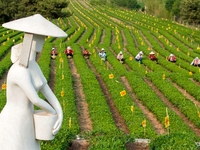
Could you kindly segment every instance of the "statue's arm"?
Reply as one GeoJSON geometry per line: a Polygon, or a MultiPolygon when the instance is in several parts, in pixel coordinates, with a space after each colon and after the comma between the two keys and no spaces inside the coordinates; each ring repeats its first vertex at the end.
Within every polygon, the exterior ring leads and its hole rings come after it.
{"type": "Polygon", "coordinates": [[[43,95],[44,95],[47,100],[52,106],[55,109],[58,116],[58,119],[54,126],[53,131],[53,135],[57,134],[57,133],[60,129],[62,124],[63,118],[63,114],[61,106],[58,100],[48,85],[49,84],[45,84],[40,90],[43,95]]]}
{"type": "Polygon", "coordinates": [[[31,81],[31,77],[29,73],[26,69],[19,69],[21,70],[17,70],[21,73],[19,74],[15,74],[13,79],[15,83],[19,86],[26,95],[31,102],[35,105],[43,110],[48,114],[56,114],[55,110],[53,109],[51,105],[39,97],[37,92],[33,85],[33,83],[31,81]]]}

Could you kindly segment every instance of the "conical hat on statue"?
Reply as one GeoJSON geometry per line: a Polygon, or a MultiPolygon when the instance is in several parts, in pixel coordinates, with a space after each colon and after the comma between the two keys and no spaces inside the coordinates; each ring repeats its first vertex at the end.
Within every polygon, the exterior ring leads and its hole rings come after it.
{"type": "Polygon", "coordinates": [[[40,35],[56,37],[65,37],[68,35],[65,32],[51,22],[49,21],[39,14],[37,14],[27,17],[15,20],[2,24],[3,27],[10,29],[21,31],[28,33],[36,34],[40,35]]]}

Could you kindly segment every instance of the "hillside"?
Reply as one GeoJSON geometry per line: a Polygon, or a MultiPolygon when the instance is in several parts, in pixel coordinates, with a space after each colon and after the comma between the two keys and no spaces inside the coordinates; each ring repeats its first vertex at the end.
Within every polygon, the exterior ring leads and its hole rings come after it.
{"type": "MultiPolygon", "coordinates": [[[[183,25],[143,13],[121,9],[112,8],[108,6],[91,6],[87,0],[72,0],[67,9],[74,14],[68,18],[61,18],[51,21],[68,33],[68,38],[59,38],[47,37],[42,53],[38,55],[38,62],[52,89],[62,105],[64,116],[63,124],[61,129],[53,141],[42,141],[41,146],[43,150],[68,149],[89,149],[93,150],[107,149],[112,150],[135,149],[150,149],[157,146],[165,148],[171,146],[172,149],[192,147],[191,148],[197,149],[195,142],[199,142],[200,130],[199,116],[200,98],[199,94],[200,92],[200,68],[197,66],[192,66],[191,63],[195,57],[200,57],[199,36],[199,30],[188,28],[183,25]],[[73,59],[69,59],[65,56],[64,52],[67,46],[71,46],[74,51],[74,55],[73,59]],[[101,61],[97,53],[104,47],[108,57],[106,62],[101,61]],[[53,46],[57,48],[59,54],[55,60],[50,59],[50,51],[53,46]],[[142,64],[133,59],[141,50],[144,54],[142,64]],[[117,54],[121,51],[124,53],[125,63],[121,64],[116,58],[117,54]],[[83,58],[82,51],[86,48],[92,53],[89,59],[83,58]],[[151,61],[148,57],[152,50],[158,59],[158,62],[151,61]],[[136,142],[137,139],[148,139],[153,146],[136,142]],[[176,63],[169,62],[167,59],[171,53],[175,55],[177,59],[176,63]],[[163,137],[163,142],[157,143],[153,140],[159,137],[163,137]],[[169,124],[165,121],[168,115],[169,124]],[[82,140],[76,138],[78,137],[82,138],[82,140]],[[168,140],[169,136],[172,140],[168,140]]],[[[5,83],[7,71],[11,65],[10,58],[10,49],[12,45],[21,42],[23,38],[23,34],[16,31],[11,31],[0,27],[0,39],[1,43],[0,52],[0,66],[1,84],[5,83]]],[[[0,96],[2,101],[0,103],[0,109],[1,111],[6,102],[5,90],[1,90],[0,96]]]]}

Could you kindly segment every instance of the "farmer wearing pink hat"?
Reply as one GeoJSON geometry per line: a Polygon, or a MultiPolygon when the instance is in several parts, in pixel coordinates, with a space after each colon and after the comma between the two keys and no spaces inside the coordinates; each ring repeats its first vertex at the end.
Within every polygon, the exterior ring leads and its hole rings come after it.
{"type": "Polygon", "coordinates": [[[124,63],[124,56],[122,52],[123,51],[120,51],[117,56],[117,59],[122,63],[124,63]]]}

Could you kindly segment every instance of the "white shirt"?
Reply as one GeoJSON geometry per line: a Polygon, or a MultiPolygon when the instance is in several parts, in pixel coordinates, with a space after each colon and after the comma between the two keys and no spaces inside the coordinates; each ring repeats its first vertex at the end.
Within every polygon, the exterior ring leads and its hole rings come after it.
{"type": "Polygon", "coordinates": [[[142,55],[138,53],[135,58],[135,59],[140,60],[142,57],[142,55]]]}

